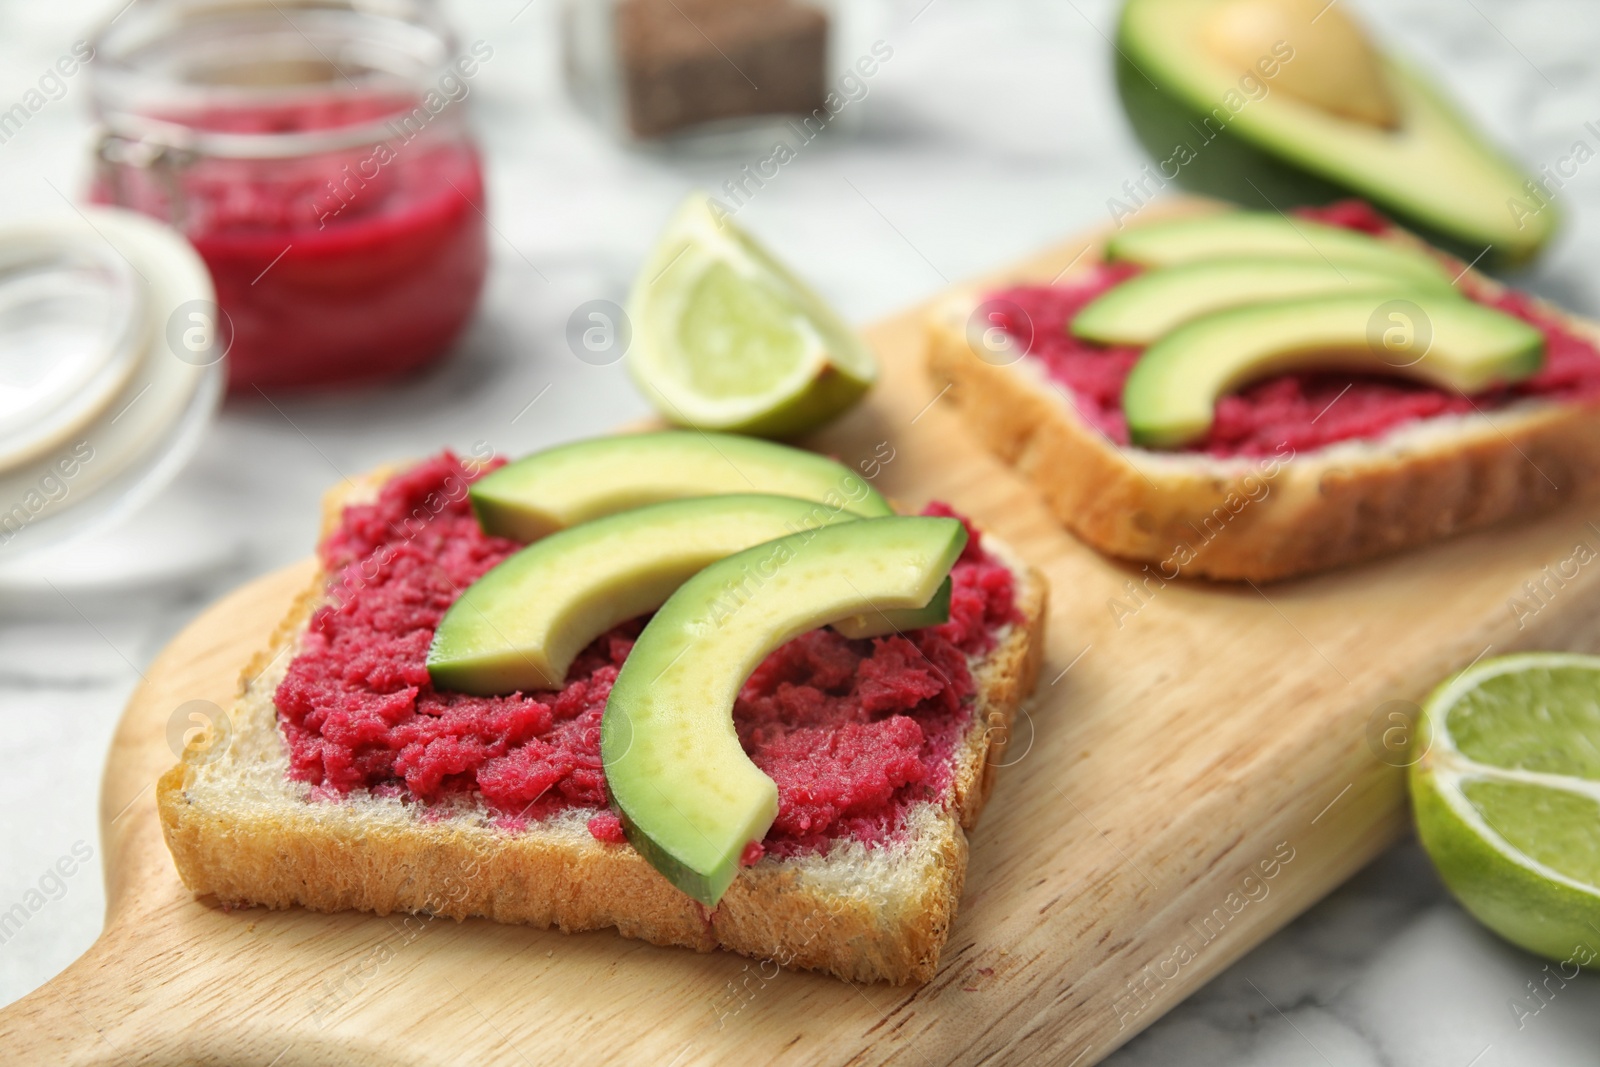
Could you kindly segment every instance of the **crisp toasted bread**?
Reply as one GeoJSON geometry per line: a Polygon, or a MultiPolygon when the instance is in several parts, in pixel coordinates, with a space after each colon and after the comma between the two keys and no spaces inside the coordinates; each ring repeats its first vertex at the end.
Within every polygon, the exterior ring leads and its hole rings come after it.
{"type": "MultiPolygon", "coordinates": [[[[1012,361],[974,350],[967,327],[984,297],[1004,284],[954,295],[936,306],[928,321],[928,367],[937,387],[946,387],[977,439],[1035,486],[1064,527],[1101,552],[1150,565],[1162,580],[1182,575],[1231,580],[1271,581],[1361,561],[1543,510],[1570,498],[1600,492],[1600,411],[1588,405],[1527,398],[1491,412],[1433,417],[1402,425],[1374,440],[1346,441],[1298,455],[1226,458],[1119,446],[1081,417],[1066,390],[1048,379],[1040,363],[1018,353],[1012,361]]],[[[1545,307],[1577,333],[1600,338],[1600,327],[1545,307]]],[[[1462,265],[1465,283],[1492,294],[1498,285],[1462,265]]],[[[1042,284],[1049,278],[1018,277],[1012,284],[1042,284]]]]}
{"type": "MultiPolygon", "coordinates": [[[[313,612],[325,597],[323,574],[300,593],[270,643],[247,667],[231,714],[233,739],[227,752],[209,764],[193,752],[159,780],[158,803],[166,840],[186,886],[229,905],[301,906],[320,911],[418,912],[583,930],[613,927],[626,937],[706,951],[721,947],[764,960],[830,972],[848,980],[906,983],[931,979],[960,898],[967,862],[967,837],[989,795],[1010,723],[1037,678],[1043,645],[1047,584],[1004,545],[986,536],[985,547],[1014,570],[1023,622],[1006,627],[993,651],[971,663],[977,689],[971,722],[954,758],[953,784],[946,799],[915,804],[902,837],[881,847],[841,841],[824,854],[785,859],[766,857],[742,871],[716,908],[709,911],[675,888],[629,846],[598,842],[585,827],[594,810],[572,808],[520,831],[496,826],[484,808],[468,799],[421,819],[415,805],[362,792],[331,802],[310,800],[311,786],[290,780],[273,699],[313,612]]],[[[324,533],[337,522],[345,505],[373,498],[389,472],[377,472],[329,494],[324,511],[324,533]]]]}

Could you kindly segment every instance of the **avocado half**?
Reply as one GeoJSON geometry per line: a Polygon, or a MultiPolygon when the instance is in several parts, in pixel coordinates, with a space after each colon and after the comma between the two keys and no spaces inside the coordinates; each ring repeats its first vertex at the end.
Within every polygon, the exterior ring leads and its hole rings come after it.
{"type": "Polygon", "coordinates": [[[1367,200],[1402,224],[1462,257],[1502,271],[1534,258],[1558,229],[1558,212],[1547,196],[1517,165],[1482,137],[1425,77],[1387,56],[1376,57],[1398,117],[1394,129],[1343,116],[1275,87],[1266,72],[1293,62],[1292,41],[1290,59],[1268,53],[1251,77],[1207,48],[1207,25],[1230,0],[1126,0],[1117,32],[1117,88],[1139,141],[1154,156],[1163,179],[1252,206],[1286,208],[1356,196],[1367,200]]]}

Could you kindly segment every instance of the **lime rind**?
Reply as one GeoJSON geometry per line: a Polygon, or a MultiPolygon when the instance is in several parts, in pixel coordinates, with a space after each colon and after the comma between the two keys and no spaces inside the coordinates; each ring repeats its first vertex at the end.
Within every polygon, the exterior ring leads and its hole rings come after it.
{"type": "Polygon", "coordinates": [[[815,332],[827,347],[831,358],[841,371],[870,384],[877,379],[878,367],[876,359],[860,338],[815,291],[749,235],[729,222],[723,224],[753,262],[782,283],[806,320],[807,326],[815,332]]]}
{"type": "Polygon", "coordinates": [[[1579,669],[1593,672],[1600,689],[1600,658],[1575,654],[1527,653],[1497,658],[1469,668],[1443,683],[1426,702],[1418,740],[1423,754],[1411,767],[1410,782],[1418,834],[1444,881],[1465,908],[1488,927],[1515,944],[1551,959],[1591,967],[1600,966],[1600,889],[1529,854],[1496,828],[1468,795],[1476,782],[1544,788],[1600,803],[1600,782],[1576,776],[1492,765],[1462,753],[1451,733],[1451,715],[1471,693],[1498,676],[1527,671],[1579,669]]]}
{"type": "Polygon", "coordinates": [[[628,307],[634,338],[626,360],[635,382],[663,415],[678,425],[779,437],[802,433],[841,413],[862,396],[878,377],[876,359],[859,339],[818,296],[732,222],[718,216],[705,196],[694,195],[681,207],[635,283],[628,307]]]}
{"type": "Polygon", "coordinates": [[[1457,791],[1429,776],[1417,776],[1413,768],[1412,794],[1419,837],[1444,882],[1463,907],[1485,926],[1513,944],[1551,960],[1593,968],[1600,964],[1600,897],[1521,854],[1461,809],[1470,807],[1457,791]]]}

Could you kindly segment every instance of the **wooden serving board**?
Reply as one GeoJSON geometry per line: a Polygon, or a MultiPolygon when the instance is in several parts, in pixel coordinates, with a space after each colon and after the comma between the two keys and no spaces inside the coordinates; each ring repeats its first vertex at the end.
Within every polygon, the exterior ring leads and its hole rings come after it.
{"type": "MultiPolygon", "coordinates": [[[[0,1013],[0,1046],[22,1063],[415,1064],[576,1064],[1051,1063],[1080,1067],[1098,1060],[1361,867],[1407,828],[1399,711],[1448,672],[1481,656],[1530,647],[1588,649],[1600,641],[1600,568],[1582,568],[1533,602],[1522,587],[1584,543],[1600,547],[1600,509],[1591,504],[1313,580],[1260,587],[1181,582],[1135,600],[1126,587],[1136,572],[1076,543],[1008,469],[977,449],[922,371],[921,309],[869,330],[887,373],[866,404],[812,443],[867,471],[884,491],[911,505],[944,498],[1007,539],[1053,583],[1048,656],[1038,692],[1015,732],[990,806],[973,838],[965,895],[936,979],[920,989],[857,985],[732,956],[656,948],[604,932],[579,935],[469,921],[220,909],[185,892],[162,842],[151,786],[173,760],[165,733],[173,709],[195,698],[227,704],[242,667],[307,578],[309,561],[257,580],[217,604],[179,635],[150,668],[117,731],[100,799],[109,905],[104,935],[58,978],[0,1013]]],[[[1079,238],[1005,276],[1050,280],[1091,242],[1079,238]]]]}

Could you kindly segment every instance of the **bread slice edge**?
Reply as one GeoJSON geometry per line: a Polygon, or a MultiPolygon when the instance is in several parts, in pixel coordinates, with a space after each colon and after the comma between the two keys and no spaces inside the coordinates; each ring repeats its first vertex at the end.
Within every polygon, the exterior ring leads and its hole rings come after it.
{"type": "MultiPolygon", "coordinates": [[[[926,801],[912,807],[902,836],[877,848],[841,841],[824,854],[785,859],[766,857],[742,871],[715,910],[707,910],[672,886],[630,847],[597,841],[585,827],[593,811],[570,809],[525,830],[506,830],[479,806],[465,802],[422,818],[399,799],[362,794],[321,800],[309,785],[290,781],[273,699],[312,613],[323,600],[325,576],[320,572],[298,593],[268,645],[248,663],[230,714],[233,741],[220,756],[192,751],[158,781],[157,797],[163,832],[181,878],[191,891],[225,905],[301,906],[316,911],[408,912],[554,927],[570,932],[614,927],[623,936],[706,952],[719,947],[775,964],[823,970],[850,981],[924,982],[933,976],[959,902],[967,864],[967,834],[987,802],[1016,711],[1036,683],[1043,651],[1047,593],[1045,579],[1000,541],[985,535],[985,545],[1014,571],[1021,622],[1003,630],[994,649],[971,663],[977,688],[971,722],[955,754],[948,806],[926,801]]],[[[324,504],[324,534],[337,522],[345,505],[371,499],[396,468],[384,468],[329,492],[324,504]]]]}
{"type": "MultiPolygon", "coordinates": [[[[1005,287],[999,284],[960,291],[937,304],[927,318],[927,367],[937,389],[946,387],[969,429],[988,450],[1017,470],[1070,532],[1106,554],[1143,564],[1147,584],[1182,576],[1269,582],[1359,562],[1545,510],[1600,489],[1600,413],[1591,405],[1528,398],[1489,412],[1434,417],[1399,426],[1375,440],[1346,441],[1303,454],[1225,458],[1118,446],[1081,416],[1069,391],[1019,351],[979,356],[968,340],[968,324],[986,295],[1005,287]]],[[[1545,306],[1575,332],[1600,339],[1598,326],[1545,306]]],[[[1491,294],[1498,284],[1475,274],[1470,283],[1491,294]]],[[[1018,278],[1013,284],[1043,284],[1045,279],[1018,278]]]]}

